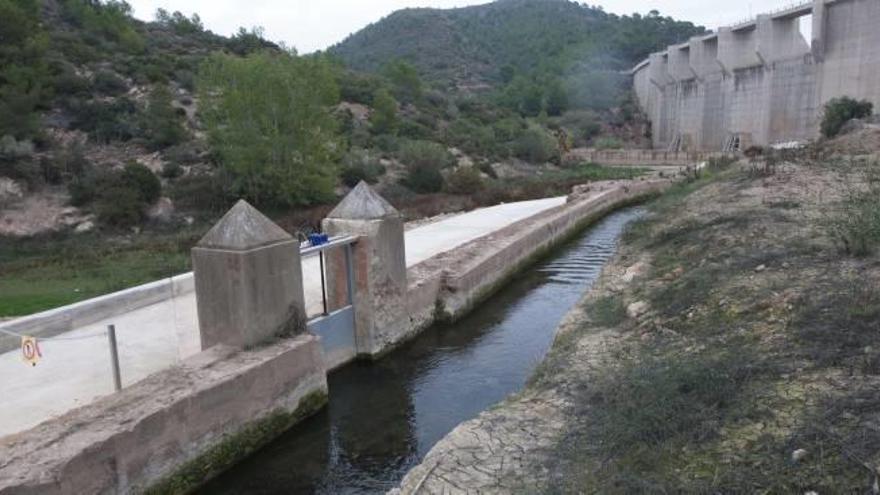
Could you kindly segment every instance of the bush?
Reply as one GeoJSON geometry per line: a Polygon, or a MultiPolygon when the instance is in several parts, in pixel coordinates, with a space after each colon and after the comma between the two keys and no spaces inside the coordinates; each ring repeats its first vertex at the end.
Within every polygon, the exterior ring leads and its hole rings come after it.
{"type": "Polygon", "coordinates": [[[873,104],[867,100],[858,101],[852,98],[846,97],[839,97],[831,100],[825,105],[823,119],[821,123],[821,131],[824,136],[828,138],[834,137],[838,135],[845,124],[849,121],[853,119],[865,118],[871,115],[873,110],[873,104]]]}
{"type": "Polygon", "coordinates": [[[124,168],[121,175],[121,185],[127,188],[136,190],[142,202],[148,205],[153,203],[160,198],[161,190],[161,183],[154,173],[148,167],[136,162],[129,162],[124,168]]]}
{"type": "Polygon", "coordinates": [[[840,247],[843,252],[856,256],[864,256],[874,252],[880,240],[880,175],[871,169],[867,169],[864,177],[857,180],[851,180],[848,184],[850,189],[846,191],[843,199],[837,207],[829,210],[826,215],[825,224],[831,237],[840,247]]]}
{"type": "Polygon", "coordinates": [[[174,179],[179,177],[183,175],[184,171],[181,165],[175,162],[166,162],[163,166],[161,173],[161,177],[168,179],[174,179]]]}
{"type": "Polygon", "coordinates": [[[117,96],[127,92],[128,88],[126,82],[115,73],[108,70],[100,70],[95,75],[92,85],[94,89],[102,94],[110,96],[117,96]]]}
{"type": "Polygon", "coordinates": [[[559,158],[559,152],[556,140],[547,134],[542,128],[536,127],[531,127],[521,135],[521,136],[516,142],[514,148],[514,152],[517,157],[525,161],[532,163],[544,163],[559,158]]]}
{"type": "Polygon", "coordinates": [[[170,90],[164,85],[159,85],[153,89],[150,95],[147,108],[143,118],[144,132],[151,150],[157,150],[177,145],[186,139],[187,134],[174,107],[171,103],[172,99],[170,90]]]}
{"type": "Polygon", "coordinates": [[[75,178],[67,185],[71,198],[71,204],[81,207],[92,205],[100,223],[114,227],[128,227],[140,223],[144,218],[144,212],[147,207],[158,199],[161,193],[161,182],[147,167],[132,161],[121,170],[105,169],[100,170],[92,169],[75,178]]]}
{"type": "Polygon", "coordinates": [[[98,220],[103,224],[115,227],[128,227],[136,225],[142,222],[144,218],[144,204],[141,199],[140,193],[137,189],[128,187],[122,184],[115,184],[102,191],[97,201],[95,210],[98,220]]]}
{"type": "Polygon", "coordinates": [[[126,98],[119,98],[112,102],[84,102],[80,100],[74,100],[70,102],[70,109],[74,117],[73,128],[89,133],[90,138],[99,143],[108,143],[114,141],[129,141],[138,134],[138,129],[134,122],[137,109],[134,103],[126,98]]]}
{"type": "Polygon", "coordinates": [[[441,173],[442,169],[455,163],[455,159],[443,145],[426,141],[410,141],[403,145],[398,155],[399,160],[407,167],[408,173],[404,184],[417,192],[426,193],[438,192],[442,190],[444,181],[441,173]]]}
{"type": "Polygon", "coordinates": [[[345,158],[343,162],[343,169],[341,173],[342,182],[349,187],[355,187],[360,181],[364,181],[370,184],[374,184],[378,182],[379,177],[385,174],[386,170],[376,157],[364,150],[357,150],[349,153],[345,158]]]}
{"type": "Polygon", "coordinates": [[[461,194],[465,195],[478,193],[484,189],[485,185],[479,170],[477,168],[468,166],[463,166],[457,168],[454,172],[450,174],[447,180],[447,191],[454,194],[461,194]]]}
{"type": "Polygon", "coordinates": [[[620,149],[623,147],[623,143],[618,139],[614,137],[601,137],[596,139],[594,143],[594,148],[601,150],[620,149]]]}

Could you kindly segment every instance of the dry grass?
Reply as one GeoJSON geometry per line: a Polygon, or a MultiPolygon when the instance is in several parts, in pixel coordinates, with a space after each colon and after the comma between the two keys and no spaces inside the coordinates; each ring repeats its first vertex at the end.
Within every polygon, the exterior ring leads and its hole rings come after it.
{"type": "Polygon", "coordinates": [[[536,386],[562,389],[571,402],[568,432],[554,455],[546,492],[625,493],[832,493],[870,493],[880,462],[880,292],[880,258],[872,251],[857,257],[841,252],[823,219],[850,186],[839,173],[824,167],[788,163],[758,174],[751,165],[737,166],[679,187],[654,205],[656,215],[631,227],[619,257],[592,297],[595,317],[555,346],[536,386]],[[578,357],[578,339],[588,339],[609,322],[617,323],[618,343],[605,354],[601,366],[586,365],[578,357]],[[616,309],[640,300],[648,303],[651,310],[641,317],[603,318],[605,302],[613,300],[616,309]],[[645,258],[651,262],[632,282],[622,284],[612,275],[645,258]]]}

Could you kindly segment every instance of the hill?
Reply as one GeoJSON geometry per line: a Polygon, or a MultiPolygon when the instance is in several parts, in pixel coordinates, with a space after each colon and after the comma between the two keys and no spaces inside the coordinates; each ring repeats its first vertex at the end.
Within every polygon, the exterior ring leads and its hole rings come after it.
{"type": "Polygon", "coordinates": [[[625,70],[649,53],[706,30],[689,22],[677,21],[653,11],[647,15],[618,16],[593,7],[566,0],[500,0],[489,4],[453,9],[407,9],[398,11],[354,34],[327,51],[343,59],[346,65],[358,70],[377,72],[390,62],[400,59],[415,65],[425,79],[465,88],[496,86],[510,80],[514,73],[533,74],[540,71],[563,74],[579,64],[590,64],[594,68],[625,70]]]}

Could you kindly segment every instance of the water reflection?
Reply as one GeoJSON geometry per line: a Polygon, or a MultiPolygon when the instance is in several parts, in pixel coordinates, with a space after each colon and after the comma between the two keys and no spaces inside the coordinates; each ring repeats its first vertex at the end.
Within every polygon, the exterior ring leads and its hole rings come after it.
{"type": "Polygon", "coordinates": [[[519,277],[471,315],[453,325],[433,328],[376,363],[355,363],[338,370],[329,377],[330,403],[324,411],[304,422],[249,459],[204,487],[202,494],[381,493],[393,487],[447,432],[522,387],[551,344],[554,328],[597,276],[610,256],[625,225],[643,213],[635,208],[614,213],[519,277]]]}

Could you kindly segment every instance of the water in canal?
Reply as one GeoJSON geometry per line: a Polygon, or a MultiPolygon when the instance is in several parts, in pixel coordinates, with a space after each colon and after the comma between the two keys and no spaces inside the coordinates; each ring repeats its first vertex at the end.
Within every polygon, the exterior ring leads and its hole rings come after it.
{"type": "Polygon", "coordinates": [[[605,262],[612,256],[623,227],[643,213],[640,208],[629,208],[613,213],[521,275],[468,316],[452,325],[433,328],[375,363],[353,363],[328,376],[330,392],[328,408],[300,424],[250,458],[202,488],[203,494],[311,494],[382,493],[395,486],[448,431],[520,389],[549,348],[558,323],[596,278],[605,262]]]}

